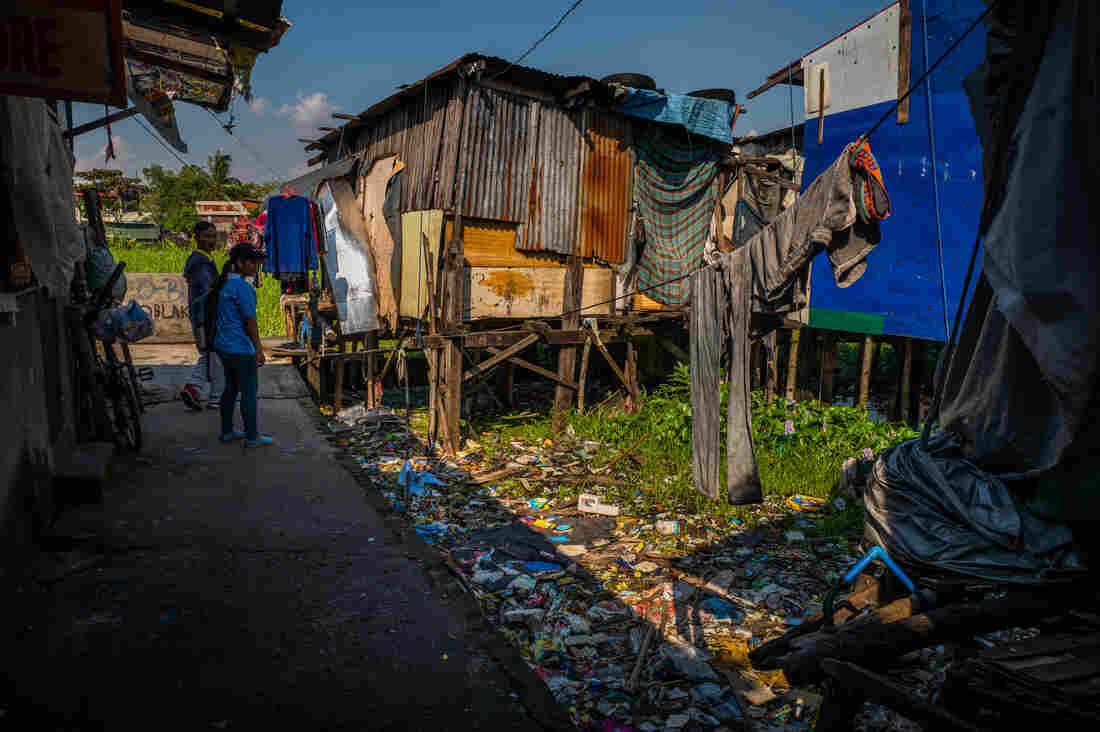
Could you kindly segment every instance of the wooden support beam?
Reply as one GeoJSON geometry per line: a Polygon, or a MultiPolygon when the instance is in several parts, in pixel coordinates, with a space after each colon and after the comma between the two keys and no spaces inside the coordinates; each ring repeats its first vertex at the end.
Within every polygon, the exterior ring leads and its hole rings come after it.
{"type": "Polygon", "coordinates": [[[583,412],[585,404],[585,394],[588,369],[591,346],[591,339],[586,339],[584,344],[581,362],[578,391],[578,411],[583,412]]]}
{"type": "Polygon", "coordinates": [[[819,76],[819,96],[818,100],[819,112],[817,139],[818,145],[823,145],[823,136],[825,111],[826,69],[821,66],[819,76]]]}
{"type": "Polygon", "coordinates": [[[790,331],[790,340],[788,353],[785,394],[787,400],[792,401],[796,399],[797,380],[798,372],[798,356],[800,341],[800,329],[794,329],[790,331]]]}
{"type": "Polygon", "coordinates": [[[538,334],[531,334],[519,342],[503,350],[497,352],[487,360],[472,367],[463,374],[462,379],[464,381],[468,380],[480,374],[487,372],[499,363],[508,359],[517,354],[539,340],[538,334]]]}
{"type": "Polygon", "coordinates": [[[1048,616],[1066,613],[1067,609],[1092,606],[1097,600],[1095,591],[1084,591],[1078,586],[1062,590],[1052,588],[1011,590],[1001,598],[944,605],[920,614],[911,614],[911,597],[899,600],[867,616],[836,627],[833,632],[821,631],[791,640],[789,652],[778,655],[759,653],[767,647],[763,646],[749,654],[754,667],[765,670],[782,668],[792,684],[813,683],[825,676],[820,663],[825,658],[856,662],[873,669],[882,668],[896,658],[914,650],[960,640],[1012,627],[1028,627],[1048,616]]]}
{"type": "MultiPolygon", "coordinates": [[[[576,346],[561,346],[558,356],[558,371],[559,383],[555,390],[554,405],[552,415],[552,422],[555,433],[563,428],[565,413],[570,409],[576,390],[569,390],[560,381],[574,382],[576,372],[576,346]]],[[[584,272],[582,257],[575,255],[570,255],[567,261],[563,289],[563,310],[566,311],[562,319],[562,329],[577,329],[580,324],[580,313],[576,311],[581,307],[584,272]]]]}
{"type": "Polygon", "coordinates": [[[761,343],[758,339],[751,342],[749,347],[750,379],[750,390],[760,389],[761,385],[761,343]]]}
{"type": "Polygon", "coordinates": [[[360,119],[358,115],[342,113],[333,113],[332,116],[334,118],[344,120],[358,120],[360,119]]]}
{"type": "Polygon", "coordinates": [[[912,375],[912,338],[906,337],[895,347],[900,349],[898,361],[899,365],[899,380],[895,395],[895,407],[892,418],[906,423],[909,423],[910,407],[910,394],[912,375]]]}
{"type": "Polygon", "coordinates": [[[139,111],[135,106],[118,112],[116,112],[99,119],[75,127],[62,133],[62,137],[66,139],[70,139],[82,134],[99,129],[115,122],[123,120],[136,115],[139,111]]]}
{"type": "Polygon", "coordinates": [[[640,386],[638,378],[638,367],[637,348],[633,339],[628,339],[626,349],[625,373],[629,384],[628,389],[630,396],[627,406],[627,411],[633,413],[640,409],[640,386]]]}
{"type": "Polygon", "coordinates": [[[594,335],[594,341],[597,348],[603,356],[603,357],[629,394],[631,389],[629,381],[627,377],[617,364],[608,350],[599,337],[594,335]]]}
{"type": "Polygon", "coordinates": [[[836,349],[837,345],[835,335],[830,331],[824,331],[823,334],[820,367],[821,401],[827,405],[832,405],[834,398],[834,390],[836,367],[836,349]]]}
{"type": "Polygon", "coordinates": [[[874,351],[874,343],[872,335],[865,335],[863,342],[860,365],[860,378],[857,405],[862,408],[866,407],[869,395],[870,381],[874,351]]]}
{"type": "Polygon", "coordinates": [[[909,0],[900,0],[899,5],[900,18],[899,31],[898,62],[898,99],[902,99],[897,110],[897,125],[908,123],[910,116],[910,98],[904,96],[909,91],[910,77],[912,26],[912,14],[909,8],[909,0]]]}
{"type": "Polygon", "coordinates": [[[325,153],[321,153],[307,160],[307,166],[311,167],[325,161],[326,157],[327,157],[325,153]]]}
{"type": "Polygon", "coordinates": [[[318,129],[325,132],[338,131],[340,128],[329,127],[325,126],[319,126],[318,129]]]}
{"type": "MultiPolygon", "coordinates": [[[[507,357],[507,364],[517,366],[550,379],[576,392],[579,388],[577,383],[562,377],[558,374],[516,356],[507,357]]],[[[500,354],[504,352],[500,349],[490,347],[486,350],[493,354],[500,354]]]]}

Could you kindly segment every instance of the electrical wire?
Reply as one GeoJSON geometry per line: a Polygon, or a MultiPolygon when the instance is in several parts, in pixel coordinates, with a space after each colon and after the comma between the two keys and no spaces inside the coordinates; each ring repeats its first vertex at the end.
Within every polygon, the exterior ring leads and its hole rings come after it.
{"type": "Polygon", "coordinates": [[[502,75],[521,62],[528,56],[544,41],[561,26],[567,17],[582,4],[583,0],[577,0],[573,4],[559,19],[552,27],[519,57],[503,70],[488,78],[494,79],[502,75]]]}
{"type": "Polygon", "coordinates": [[[248,152],[255,161],[271,175],[273,181],[279,181],[283,178],[266,164],[258,153],[237,136],[228,130],[219,118],[207,107],[202,107],[218,124],[228,136],[232,139],[247,152],[248,152]]]}
{"type": "Polygon", "coordinates": [[[182,166],[187,167],[192,165],[192,163],[188,163],[157,134],[146,126],[137,116],[131,118],[154,139],[172,155],[182,166]]]}

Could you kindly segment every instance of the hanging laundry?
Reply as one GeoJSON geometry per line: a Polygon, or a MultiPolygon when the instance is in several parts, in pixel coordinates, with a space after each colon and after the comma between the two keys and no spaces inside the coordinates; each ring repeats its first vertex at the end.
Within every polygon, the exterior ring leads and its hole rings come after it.
{"type": "Polygon", "coordinates": [[[317,247],[316,228],[310,200],[300,196],[273,196],[268,200],[267,217],[265,223],[264,240],[268,256],[264,262],[263,271],[274,274],[287,273],[301,274],[317,268],[317,247]]]}
{"type": "Polygon", "coordinates": [[[874,215],[865,221],[859,216],[854,198],[862,183],[870,178],[874,160],[868,146],[855,156],[856,145],[852,143],[797,201],[739,249],[719,256],[717,264],[692,276],[693,298],[698,291],[699,302],[693,302],[691,317],[692,395],[693,411],[693,470],[698,490],[714,498],[718,494],[717,461],[718,419],[701,403],[717,394],[717,358],[724,319],[729,329],[730,367],[730,390],[727,423],[727,488],[732,504],[759,503],[763,498],[756,466],[749,411],[749,326],[751,313],[778,314],[802,309],[808,302],[809,263],[823,249],[827,252],[837,284],[844,288],[857,281],[866,269],[866,258],[880,239],[877,216],[890,210],[884,187],[878,196],[872,191],[874,215]],[[716,303],[723,303],[716,283],[718,269],[724,274],[726,294],[724,318],[715,314],[716,303]]]}
{"type": "Polygon", "coordinates": [[[638,159],[635,180],[635,194],[645,229],[646,245],[639,258],[637,285],[649,297],[665,305],[680,306],[688,300],[689,286],[687,280],[667,282],[700,266],[719,192],[717,184],[718,163],[722,155],[707,138],[693,137],[684,129],[654,125],[637,141],[638,159]]]}

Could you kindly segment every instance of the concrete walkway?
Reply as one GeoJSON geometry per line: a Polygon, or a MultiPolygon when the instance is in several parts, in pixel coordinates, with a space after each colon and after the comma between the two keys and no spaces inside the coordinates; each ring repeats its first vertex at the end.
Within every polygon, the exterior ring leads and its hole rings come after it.
{"type": "Polygon", "coordinates": [[[462,592],[425,546],[395,517],[383,518],[316,428],[311,402],[285,398],[260,400],[261,429],[275,436],[276,446],[250,450],[216,441],[217,412],[190,413],[178,401],[152,406],[145,417],[146,451],[139,457],[120,458],[103,504],[70,509],[59,519],[51,546],[54,573],[39,574],[39,584],[14,596],[4,609],[16,612],[2,628],[1,723],[29,729],[450,730],[533,730],[560,723],[562,715],[541,683],[481,619],[476,603],[462,592]]]}

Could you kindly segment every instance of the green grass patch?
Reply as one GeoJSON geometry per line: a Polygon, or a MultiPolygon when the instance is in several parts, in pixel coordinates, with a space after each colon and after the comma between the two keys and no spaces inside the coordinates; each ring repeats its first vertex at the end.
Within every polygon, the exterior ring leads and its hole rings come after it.
{"type": "MultiPolygon", "coordinates": [[[[126,262],[126,271],[133,273],[169,273],[182,274],[185,263],[192,250],[167,243],[159,242],[149,245],[143,245],[130,241],[112,240],[110,249],[116,261],[126,262]]],[[[264,277],[263,285],[257,292],[257,323],[261,337],[279,337],[285,335],[285,327],[279,303],[280,292],[277,281],[269,277],[264,277]]],[[[227,258],[225,252],[215,252],[214,257],[220,270],[227,258]]]]}
{"type": "MultiPolygon", "coordinates": [[[[625,469],[629,486],[607,488],[605,496],[639,515],[665,511],[711,515],[727,521],[736,519],[753,526],[761,514],[750,507],[731,506],[724,496],[714,502],[695,490],[692,473],[692,420],[689,367],[678,364],[667,382],[645,396],[641,410],[632,416],[618,411],[592,410],[568,416],[569,434],[577,441],[597,441],[601,445],[582,457],[596,468],[607,464],[645,435],[633,453],[640,461],[624,460],[615,467],[625,469]]],[[[789,404],[783,399],[767,400],[761,392],[751,395],[751,419],[760,476],[767,501],[779,501],[795,493],[833,499],[844,460],[868,449],[875,453],[892,445],[919,435],[902,423],[877,423],[870,420],[866,411],[855,407],[831,406],[811,401],[789,404]]],[[[474,425],[483,448],[492,455],[507,455],[512,440],[541,445],[560,436],[553,433],[549,413],[522,415],[499,415],[478,419],[474,425]]],[[[850,505],[845,511],[831,512],[814,533],[829,535],[857,535],[862,525],[862,510],[850,505]]],[[[728,385],[722,384],[722,441],[724,445],[728,385]]],[[[563,485],[561,491],[573,490],[563,485]]]]}

